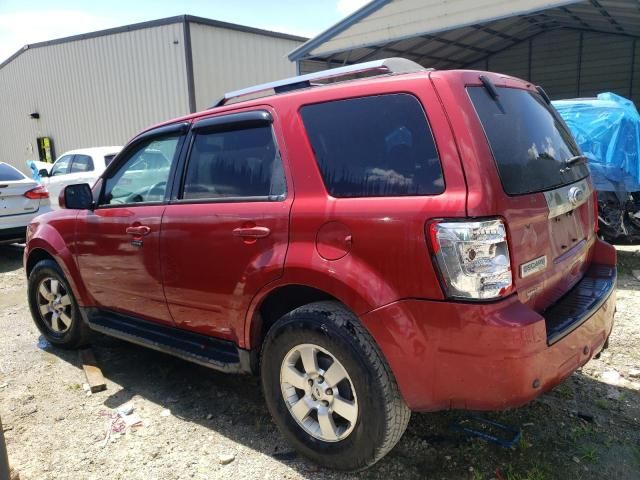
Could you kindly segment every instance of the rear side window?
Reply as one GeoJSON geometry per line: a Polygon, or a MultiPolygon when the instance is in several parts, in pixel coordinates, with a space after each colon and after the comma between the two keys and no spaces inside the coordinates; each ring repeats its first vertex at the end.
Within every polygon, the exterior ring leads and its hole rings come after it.
{"type": "Polygon", "coordinates": [[[590,174],[585,163],[574,165],[570,168],[565,168],[565,161],[581,153],[571,134],[556,111],[537,94],[526,90],[501,87],[497,88],[499,95],[495,101],[484,87],[469,87],[468,92],[483,127],[494,157],[505,194],[516,195],[544,191],[577,181],[590,174]]]}
{"type": "Polygon", "coordinates": [[[104,156],[105,166],[109,166],[113,160],[116,156],[116,154],[109,154],[104,156]]]}
{"type": "Polygon", "coordinates": [[[267,199],[277,199],[286,193],[285,179],[280,157],[269,125],[251,128],[197,133],[193,142],[184,184],[183,199],[217,199],[237,197],[259,197],[267,199]]]}
{"type": "Polygon", "coordinates": [[[0,163],[0,181],[15,181],[22,180],[26,178],[22,173],[10,166],[4,163],[0,163]]]}
{"type": "Polygon", "coordinates": [[[74,158],[71,166],[70,173],[80,173],[84,172],[93,171],[94,169],[93,161],[91,157],[87,155],[75,154],[74,158]]]}
{"type": "Polygon", "coordinates": [[[432,134],[422,107],[416,98],[408,94],[389,94],[385,95],[343,100],[306,106],[301,109],[301,115],[327,190],[334,197],[398,196],[412,195],[430,195],[442,193],[444,189],[443,173],[432,134]]]}

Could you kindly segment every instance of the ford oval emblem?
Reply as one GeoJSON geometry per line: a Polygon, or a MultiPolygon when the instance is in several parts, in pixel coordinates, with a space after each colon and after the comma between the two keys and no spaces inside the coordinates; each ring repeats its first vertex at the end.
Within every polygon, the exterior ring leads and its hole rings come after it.
{"type": "Polygon", "coordinates": [[[568,198],[572,205],[576,206],[581,203],[584,199],[584,192],[582,188],[575,186],[568,191],[568,198]]]}

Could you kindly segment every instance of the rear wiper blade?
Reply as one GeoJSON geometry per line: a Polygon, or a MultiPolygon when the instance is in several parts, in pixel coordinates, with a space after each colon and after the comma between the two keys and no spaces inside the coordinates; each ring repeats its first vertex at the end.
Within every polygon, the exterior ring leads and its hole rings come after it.
{"type": "Polygon", "coordinates": [[[484,87],[487,91],[494,101],[497,101],[499,94],[497,89],[491,80],[485,76],[482,75],[478,77],[484,87]]]}
{"type": "Polygon", "coordinates": [[[575,165],[583,163],[585,163],[588,161],[588,157],[584,155],[577,155],[565,160],[564,165],[565,163],[565,168],[570,168],[575,165]]]}

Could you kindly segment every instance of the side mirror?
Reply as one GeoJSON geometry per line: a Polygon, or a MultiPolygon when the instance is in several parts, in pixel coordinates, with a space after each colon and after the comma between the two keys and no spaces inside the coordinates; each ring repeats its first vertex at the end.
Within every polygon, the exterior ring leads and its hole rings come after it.
{"type": "Polygon", "coordinates": [[[86,183],[81,184],[75,184],[66,186],[62,191],[59,198],[59,204],[61,208],[72,209],[87,210],[93,208],[93,194],[90,185],[86,183]]]}
{"type": "Polygon", "coordinates": [[[39,176],[43,178],[48,177],[49,177],[49,171],[46,169],[40,169],[38,173],[39,173],[39,176]]]}

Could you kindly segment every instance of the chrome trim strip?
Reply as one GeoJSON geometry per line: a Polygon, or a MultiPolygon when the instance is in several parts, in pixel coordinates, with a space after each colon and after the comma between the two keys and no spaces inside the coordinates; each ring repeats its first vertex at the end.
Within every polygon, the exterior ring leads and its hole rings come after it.
{"type": "Polygon", "coordinates": [[[565,213],[572,211],[588,201],[593,192],[590,181],[586,178],[575,183],[564,186],[548,192],[543,192],[549,209],[548,218],[553,218],[565,213]]]}

